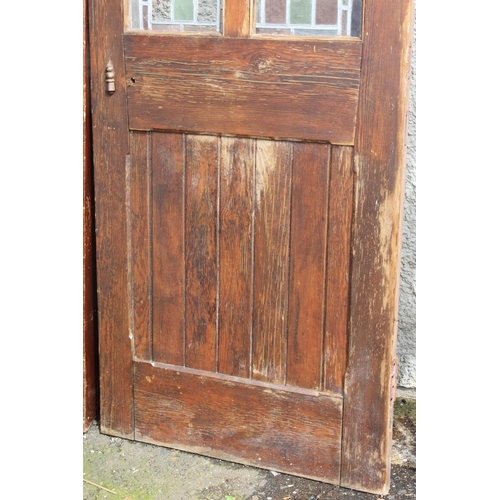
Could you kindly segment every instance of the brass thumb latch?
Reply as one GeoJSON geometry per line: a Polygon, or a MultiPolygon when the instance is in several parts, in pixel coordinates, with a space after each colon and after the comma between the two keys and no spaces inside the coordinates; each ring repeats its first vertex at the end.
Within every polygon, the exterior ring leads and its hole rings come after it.
{"type": "Polygon", "coordinates": [[[106,68],[106,90],[109,94],[113,94],[114,93],[116,89],[115,84],[115,74],[113,66],[110,63],[106,68]]]}

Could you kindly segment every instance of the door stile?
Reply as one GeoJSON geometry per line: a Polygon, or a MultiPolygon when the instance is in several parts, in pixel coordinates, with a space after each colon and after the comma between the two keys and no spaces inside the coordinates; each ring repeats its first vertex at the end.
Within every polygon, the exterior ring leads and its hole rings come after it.
{"type": "Polygon", "coordinates": [[[100,421],[103,432],[129,438],[134,438],[132,372],[132,346],[130,337],[128,273],[126,198],[126,159],[129,151],[128,138],[128,118],[125,85],[125,73],[122,36],[124,19],[121,0],[91,0],[89,16],[91,68],[91,85],[94,137],[96,248],[98,301],[100,388],[100,421]],[[115,92],[109,93],[106,88],[106,77],[110,78],[114,72],[115,92]],[[112,71],[106,69],[112,65],[112,71]]]}
{"type": "Polygon", "coordinates": [[[224,4],[223,33],[225,37],[236,38],[246,38],[250,37],[253,31],[252,20],[253,0],[225,0],[224,4]]]}
{"type": "Polygon", "coordinates": [[[375,0],[364,0],[363,53],[360,92],[354,154],[355,178],[355,197],[353,221],[350,322],[348,358],[344,392],[344,418],[342,450],[341,486],[374,493],[387,494],[389,487],[392,419],[391,376],[397,329],[397,300],[405,172],[405,124],[408,105],[411,52],[410,48],[413,17],[413,0],[400,0],[388,3],[375,0]]]}

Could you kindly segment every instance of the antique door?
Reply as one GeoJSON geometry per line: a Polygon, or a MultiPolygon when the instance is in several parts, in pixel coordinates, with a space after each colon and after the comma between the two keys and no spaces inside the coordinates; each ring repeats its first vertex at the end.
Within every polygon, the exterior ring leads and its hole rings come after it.
{"type": "Polygon", "coordinates": [[[392,404],[396,364],[394,360],[400,230],[412,7],[409,0],[194,0],[91,0],[90,20],[95,179],[100,368],[101,430],[106,433],[294,474],[362,490],[385,493],[389,486],[392,404]]]}

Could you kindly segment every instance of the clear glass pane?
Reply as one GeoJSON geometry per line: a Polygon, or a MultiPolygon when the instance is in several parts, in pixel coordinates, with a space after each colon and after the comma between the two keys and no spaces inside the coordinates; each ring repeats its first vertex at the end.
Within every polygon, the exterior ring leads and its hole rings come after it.
{"type": "Polygon", "coordinates": [[[316,36],[347,36],[360,37],[361,29],[361,18],[362,0],[256,0],[256,33],[289,34],[316,36]]]}
{"type": "Polygon", "coordinates": [[[129,0],[130,9],[129,16],[130,29],[169,31],[215,31],[220,32],[221,8],[222,0],[129,0]]]}

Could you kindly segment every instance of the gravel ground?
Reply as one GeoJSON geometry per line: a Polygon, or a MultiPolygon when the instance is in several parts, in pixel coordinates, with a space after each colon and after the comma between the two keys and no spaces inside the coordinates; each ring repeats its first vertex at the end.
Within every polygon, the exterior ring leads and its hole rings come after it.
{"type": "Polygon", "coordinates": [[[316,500],[337,499],[376,500],[382,498],[389,500],[416,499],[416,446],[415,401],[398,398],[395,403],[394,438],[392,461],[391,488],[389,494],[384,497],[356,491],[302,478],[209,458],[163,447],[102,435],[96,421],[83,436],[83,500],[105,499],[128,500],[316,500]]]}

